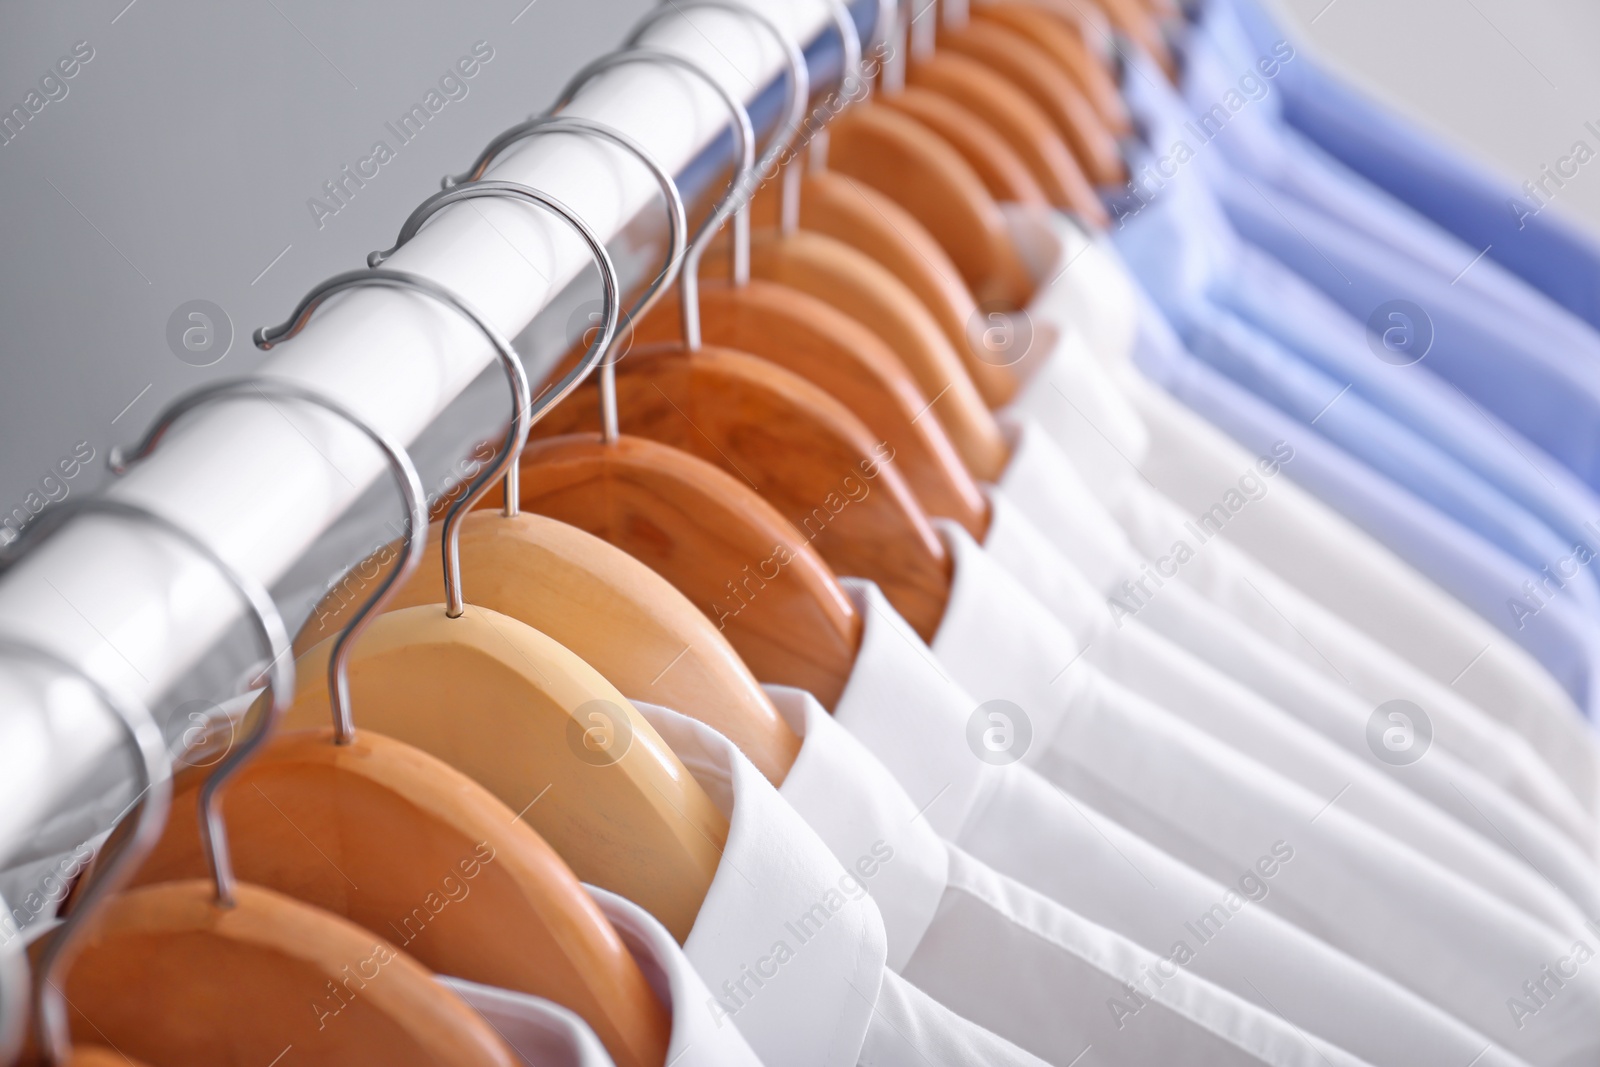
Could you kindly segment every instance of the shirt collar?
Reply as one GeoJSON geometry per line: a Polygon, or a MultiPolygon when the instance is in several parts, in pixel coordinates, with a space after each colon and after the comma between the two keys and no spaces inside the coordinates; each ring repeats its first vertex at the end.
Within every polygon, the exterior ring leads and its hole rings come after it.
{"type": "MultiPolygon", "coordinates": [[[[1138,571],[1140,558],[1121,527],[1090,490],[1066,454],[1033,419],[1006,414],[999,419],[1011,442],[1010,460],[996,487],[1064,559],[1070,560],[1099,591],[1108,592],[1129,574],[1138,571]]],[[[984,544],[994,554],[992,522],[984,544]]]]}
{"type": "Polygon", "coordinates": [[[760,1067],[761,1062],[739,1029],[724,1022],[720,1027],[706,1006],[713,999],[706,985],[686,954],[662,924],[642,908],[627,899],[596,886],[585,886],[638,964],[657,997],[670,1010],[672,1026],[666,1061],[676,1067],[760,1067]]]}
{"type": "Polygon", "coordinates": [[[935,832],[946,840],[955,840],[994,782],[995,769],[976,758],[966,739],[967,723],[979,705],[952,677],[871,580],[841,578],[863,621],[861,642],[850,677],[834,709],[833,720],[861,742],[887,767],[935,832]]]}
{"type": "Polygon", "coordinates": [[[952,592],[931,649],[953,678],[982,702],[979,707],[993,731],[978,734],[991,758],[1010,762],[1024,757],[1033,746],[1043,747],[1056,733],[1074,697],[1088,681],[1089,670],[1079,662],[1086,647],[961,528],[943,519],[935,523],[953,558],[952,592]]]}
{"type": "Polygon", "coordinates": [[[1063,557],[1031,521],[1016,507],[1002,490],[991,488],[988,493],[991,516],[983,547],[987,557],[1018,580],[1024,582],[1031,595],[1070,629],[1079,648],[1087,648],[1101,630],[1112,623],[1105,601],[1092,584],[1063,557]]]}
{"type": "Polygon", "coordinates": [[[835,858],[869,891],[881,914],[887,938],[889,969],[898,971],[905,966],[932,921],[947,882],[949,854],[936,832],[889,770],[827,713],[809,692],[788,687],[765,686],[775,706],[804,743],[778,792],[829,847],[835,858]]]}
{"type": "Polygon", "coordinates": [[[887,953],[883,920],[857,878],[836,861],[826,845],[737,749],[711,727],[666,709],[636,701],[635,705],[729,819],[728,838],[711,885],[682,950],[710,989],[702,1010],[708,1023],[719,1029],[735,1024],[762,1060],[772,1067],[849,1067],[857,1062],[878,995],[887,953]]]}

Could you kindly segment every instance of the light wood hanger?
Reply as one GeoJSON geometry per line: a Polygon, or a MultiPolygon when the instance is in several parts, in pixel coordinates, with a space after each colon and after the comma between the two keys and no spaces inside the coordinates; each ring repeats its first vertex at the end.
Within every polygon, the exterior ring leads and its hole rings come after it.
{"type": "MultiPolygon", "coordinates": [[[[570,870],[540,837],[478,783],[425,752],[370,731],[358,735],[321,728],[268,737],[265,732],[281,713],[258,706],[255,714],[268,716],[259,753],[248,766],[225,762],[214,776],[201,769],[179,777],[178,798],[198,798],[203,824],[171,823],[139,874],[139,885],[199,876],[222,837],[221,782],[230,779],[226,823],[242,845],[236,866],[247,880],[345,918],[394,943],[433,971],[553,999],[585,1018],[619,1063],[656,1067],[664,1060],[671,1022],[629,952],[570,870]],[[476,894],[471,906],[450,906],[456,894],[476,894]]],[[[370,592],[331,643],[343,649],[421,560],[427,508],[419,483],[398,445],[361,425],[389,459],[408,506],[407,537],[397,551],[390,550],[391,573],[365,572],[370,592]]],[[[160,416],[148,439],[157,441],[175,419],[207,399],[239,394],[225,388],[196,394],[160,416]]],[[[335,656],[326,676],[333,692],[344,691],[343,657],[335,656]]],[[[290,663],[288,638],[271,648],[275,662],[290,663]]]]}
{"type": "Polygon", "coordinates": [[[1091,183],[1056,130],[1048,115],[1021,89],[985,65],[969,57],[942,50],[927,59],[910,64],[908,83],[939,93],[969,109],[999,133],[1025,161],[1056,207],[1074,212],[1100,226],[1107,217],[1091,183]]]}
{"type": "MultiPolygon", "coordinates": [[[[839,241],[872,258],[908,287],[931,316],[958,355],[986,405],[994,409],[1009,401],[1019,386],[1010,371],[975,357],[968,334],[978,313],[977,302],[943,248],[903,207],[877,190],[843,174],[826,170],[811,170],[801,180],[800,227],[839,241]]],[[[751,204],[757,226],[777,226],[779,207],[777,190],[766,186],[751,204]]],[[[908,91],[885,104],[896,107],[904,97],[921,91],[908,91]]],[[[1033,179],[1021,168],[1028,183],[1033,179]]]]}
{"type": "Polygon", "coordinates": [[[979,61],[1023,90],[1050,118],[1058,134],[1064,138],[1085,176],[1095,185],[1118,184],[1126,180],[1126,170],[1114,134],[1103,124],[1094,108],[1071,77],[1047,52],[1026,35],[996,20],[977,19],[956,27],[947,19],[940,24],[938,47],[979,61]]]}
{"type": "MultiPolygon", "coordinates": [[[[430,753],[480,783],[538,831],[581,879],[621,893],[649,910],[680,939],[686,936],[715,874],[727,819],[631,704],[593,668],[552,639],[510,616],[463,602],[455,549],[446,537],[445,604],[409,608],[370,618],[305,653],[303,663],[330,671],[330,692],[301,684],[289,724],[296,728],[319,727],[331,708],[339,741],[355,736],[347,699],[351,689],[363,690],[364,716],[377,731],[430,753]],[[546,787],[552,795],[532,804],[546,787]]],[[[268,346],[293,337],[327,295],[374,278],[401,278],[468,317],[492,342],[514,388],[514,407],[505,445],[451,508],[459,515],[506,472],[527,434],[530,402],[526,378],[511,345],[469,305],[435,284],[396,272],[375,270],[332,278],[305,300],[286,324],[258,332],[257,345],[268,346]]],[[[608,324],[614,328],[616,275],[608,256],[602,256],[608,324]]],[[[544,199],[602,251],[604,245],[570,210],[544,199]]],[[[576,385],[576,379],[557,385],[556,395],[576,385]]]]}
{"type": "MultiPolygon", "coordinates": [[[[108,844],[66,920],[41,950],[38,974],[38,1050],[43,1063],[89,1062],[69,1053],[71,1020],[128,1055],[159,1065],[271,1061],[289,1043],[302,1045],[296,1061],[331,1065],[378,1056],[389,1063],[511,1067],[513,1056],[474,1011],[433,979],[427,970],[383,940],[328,913],[262,888],[236,884],[217,794],[233,772],[251,757],[284,709],[295,677],[282,620],[265,590],[222,560],[206,543],[163,517],[134,505],[103,498],[83,508],[143,519],[194,547],[240,591],[273,655],[267,666],[270,694],[256,730],[229,751],[198,800],[211,878],[141,888],[115,896],[160,835],[172,798],[172,769],[164,738],[146,709],[129,704],[84,678],[121,721],[137,757],[144,787],[136,796],[137,816],[108,844]],[[351,1000],[334,999],[322,1020],[307,1010],[339,983],[351,1000]],[[328,1015],[346,1015],[343,1026],[326,1027],[328,1015]]],[[[67,665],[57,657],[36,653],[59,669],[67,665]]]]}
{"type": "MultiPolygon", "coordinates": [[[[758,679],[807,689],[830,708],[848,681],[860,639],[861,619],[834,574],[800,534],[745,485],[689,455],[651,441],[618,435],[614,372],[608,360],[598,380],[603,406],[600,435],[575,435],[530,443],[521,464],[520,505],[589,532],[635,556],[671,582],[714,622],[758,679]],[[749,590],[757,586],[762,594],[751,601],[749,590]]],[[[599,58],[573,77],[555,105],[560,108],[587,79],[614,65],[645,61],[675,67],[705,82],[728,107],[741,160],[726,194],[700,228],[706,234],[732,214],[735,231],[748,226],[748,217],[734,211],[743,176],[754,167],[753,136],[745,109],[714,78],[682,57],[644,47],[599,58]]],[[[687,254],[682,277],[690,284],[701,249],[698,239],[687,254]]]]}
{"type": "Polygon", "coordinates": [[[521,506],[583,530],[623,550],[669,582],[705,614],[759,680],[808,690],[826,707],[833,708],[848,682],[860,642],[862,621],[837,578],[805,536],[741,480],[696,457],[651,440],[623,435],[610,442],[590,433],[529,441],[521,466],[521,506]]]}
{"type": "MultiPolygon", "coordinates": [[[[961,351],[951,344],[937,322],[909,288],[869,256],[822,234],[803,230],[781,239],[769,232],[753,237],[750,268],[754,275],[813,295],[868,326],[892,348],[916,379],[971,475],[981,481],[997,479],[1009,456],[1004,437],[966,368],[961,351]]],[[[709,269],[716,274],[715,260],[709,269]]]]}
{"type": "MultiPolygon", "coordinates": [[[[773,782],[781,783],[801,744],[733,650],[695,608],[663,580],[624,553],[572,527],[520,511],[518,500],[501,497],[501,512],[456,510],[445,522],[440,543],[459,552],[460,562],[412,576],[397,594],[395,608],[448,600],[442,575],[472,570],[476,602],[527,623],[573,651],[628,695],[678,709],[715,727],[741,749],[773,782]]],[[[410,240],[437,209],[466,197],[504,195],[504,183],[473,181],[507,148],[534,135],[567,132],[598,135],[634,154],[655,176],[667,206],[669,246],[665,264],[625,317],[643,314],[675,276],[686,245],[682,203],[670,174],[633,140],[589,119],[549,115],[523,124],[500,136],[463,177],[446,179],[447,191],[418,206],[403,227],[395,249],[410,240]]],[[[602,327],[562,382],[578,380],[609,360],[618,322],[608,303],[602,327]]],[[[342,601],[337,598],[318,614],[317,634],[324,636],[342,601]]],[[[557,400],[568,391],[560,386],[547,395],[557,400]]],[[[543,399],[535,421],[553,401],[543,399]]],[[[381,263],[394,249],[373,255],[381,263]]],[[[513,448],[510,470],[521,460],[513,448]]]]}
{"type": "MultiPolygon", "coordinates": [[[[618,369],[618,401],[630,432],[678,447],[741,477],[804,533],[836,572],[873,579],[917,632],[932,636],[949,595],[950,559],[938,537],[895,467],[893,448],[878,440],[838,402],[796,375],[764,361],[729,349],[655,349],[634,351],[618,369]]],[[[555,411],[547,422],[556,433],[587,429],[594,423],[589,404],[555,411]]]]}
{"type": "MultiPolygon", "coordinates": [[[[929,413],[927,398],[887,344],[864,325],[816,297],[770,282],[755,279],[741,287],[715,280],[700,287],[702,330],[713,345],[753,354],[799,375],[838,400],[896,452],[896,464],[921,505],[929,514],[952,519],[979,538],[987,527],[988,505],[943,426],[929,413]]],[[[676,300],[672,300],[635,325],[636,343],[647,345],[671,340],[678,332],[676,300]]]]}
{"type": "Polygon", "coordinates": [[[964,279],[979,300],[997,300],[1017,307],[1031,295],[1032,281],[1011,243],[1005,221],[984,188],[982,180],[949,145],[907,115],[879,106],[868,105],[850,109],[835,119],[830,128],[828,154],[830,168],[890,195],[933,234],[960,269],[964,279]]]}
{"type": "Polygon", "coordinates": [[[1022,34],[1050,55],[1060,68],[1066,72],[1090,102],[1106,129],[1116,138],[1127,137],[1133,129],[1131,116],[1111,70],[1085,39],[1086,29],[1081,18],[1062,17],[1057,4],[1044,5],[1012,0],[976,4],[972,11],[974,21],[994,21],[1022,34]]]}
{"type": "MultiPolygon", "coordinates": [[[[736,227],[728,281],[700,288],[697,325],[702,337],[716,344],[753,354],[790,369],[841,401],[896,450],[897,464],[927,512],[953,519],[969,530],[982,531],[987,526],[987,504],[936,415],[932,415],[916,380],[886,344],[862,324],[815,297],[786,286],[740,276],[751,252],[736,242],[748,236],[748,227],[736,227]]],[[[788,157],[805,116],[810,87],[805,59],[793,41],[773,21],[737,3],[732,7],[759,24],[780,46],[787,58],[786,119],[753,169],[753,174],[770,174],[788,157]]],[[[669,341],[679,336],[672,313],[685,314],[682,306],[664,307],[634,329],[637,342],[669,341]]],[[[795,213],[797,166],[766,187],[784,189],[785,219],[795,213]]]]}
{"type": "Polygon", "coordinates": [[[902,112],[928,128],[956,149],[979,176],[992,197],[997,201],[1049,206],[1050,200],[1023,160],[997,132],[969,109],[931,90],[909,87],[900,92],[882,96],[882,105],[902,112]]]}
{"type": "MultiPolygon", "coordinates": [[[[935,319],[962,360],[986,404],[1001,407],[1016,393],[1017,381],[1010,371],[976,357],[968,332],[979,314],[976,302],[956,266],[935,238],[905,209],[879,191],[841,173],[826,170],[830,132],[826,127],[813,131],[805,173],[791,165],[780,186],[764,185],[751,204],[756,220],[788,234],[800,227],[834,238],[872,257],[908,286],[935,319]]],[[[847,103],[861,90],[861,42],[851,12],[838,0],[828,0],[842,47],[841,77],[834,94],[847,103]]],[[[999,141],[977,118],[932,96],[941,117],[959,112],[954,123],[999,141]]],[[[902,90],[891,97],[879,96],[878,100],[893,106],[910,97],[929,99],[922,90],[902,90]]],[[[1045,201],[1024,166],[1013,158],[1016,173],[1034,190],[1040,203],[1045,201]]],[[[915,474],[914,466],[904,466],[909,475],[915,474]]]]}

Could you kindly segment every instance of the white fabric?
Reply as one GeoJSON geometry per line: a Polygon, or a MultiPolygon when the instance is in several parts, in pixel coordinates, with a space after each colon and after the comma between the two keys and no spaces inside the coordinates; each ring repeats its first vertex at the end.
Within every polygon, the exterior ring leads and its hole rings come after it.
{"type": "Polygon", "coordinates": [[[710,727],[669,710],[637,701],[633,702],[729,819],[729,833],[714,879],[682,949],[712,992],[705,1002],[705,1016],[718,1028],[736,1026],[768,1067],[841,1067],[870,1061],[888,1067],[957,1067],[969,1060],[932,1058],[977,1046],[985,1049],[985,1063],[1035,1067],[1039,1060],[906,990],[887,968],[884,922],[857,874],[845,870],[822,841],[734,746],[710,727]]]}
{"type": "MultiPolygon", "coordinates": [[[[1148,564],[1078,477],[1069,459],[1032,420],[1011,420],[1012,456],[999,484],[1008,499],[1105,595],[1138,606],[1136,617],[1362,758],[1371,755],[1364,729],[1374,705],[1346,685],[1330,685],[1327,674],[1310,667],[1204,597],[1186,582],[1167,579],[1148,564]]],[[[1596,825],[1525,739],[1446,688],[1380,649],[1353,647],[1352,651],[1392,660],[1408,694],[1428,709],[1434,732],[1432,752],[1420,763],[1402,767],[1380,762],[1375,768],[1424,796],[1494,843],[1525,858],[1572,894],[1572,877],[1561,874],[1576,862],[1592,884],[1587,851],[1597,839],[1596,825]],[[1544,819],[1578,846],[1577,852],[1550,841],[1544,819]]],[[[1228,557],[1243,556],[1233,545],[1211,541],[1201,547],[1228,557]]]]}
{"type": "MultiPolygon", "coordinates": [[[[1183,925],[1228,904],[1233,887],[1209,879],[1098,814],[1020,763],[1003,766],[980,762],[967,745],[967,723],[977,703],[953,681],[871,582],[844,580],[864,620],[862,642],[849,680],[835,708],[834,721],[864,743],[901,784],[928,823],[947,839],[990,867],[1160,956],[1172,956],[1180,939],[1197,950],[1184,968],[1380,1067],[1460,1067],[1482,1052],[1490,1042],[1441,1010],[1255,903],[1230,917],[1225,935],[1201,943],[1183,925]]],[[[1520,1063],[1497,1047],[1477,1061],[1483,1065],[1520,1063]]]]}
{"type": "Polygon", "coordinates": [[[713,998],[690,958],[658,920],[630,900],[593,885],[584,885],[640,967],[659,1001],[670,1010],[672,1023],[666,1062],[674,1067],[759,1067],[762,1062],[737,1026],[717,1024],[715,1017],[705,1008],[713,998]]]}
{"type": "Polygon", "coordinates": [[[1263,905],[1435,1002],[1533,1063],[1559,1063],[1578,1051],[1595,1056],[1600,1006],[1600,972],[1577,969],[1558,997],[1540,1012],[1538,1028],[1519,1029],[1505,999],[1553,960],[1569,957],[1582,927],[1555,931],[1339,808],[1336,797],[1316,794],[1208,736],[1120,686],[1079,658],[1069,632],[958,528],[941,521],[940,529],[956,560],[952,596],[931,648],[955,680],[981,701],[1009,700],[1033,726],[1033,741],[1025,759],[1049,780],[1218,882],[1230,882],[1280,840],[1297,852],[1263,905]]]}
{"type": "MultiPolygon", "coordinates": [[[[1076,645],[1106,676],[1315,794],[1338,797],[1340,807],[1558,930],[1581,927],[1585,914],[1600,915],[1600,873],[1580,856],[1561,868],[1570,886],[1567,894],[1503,844],[1494,844],[1378,770],[1384,763],[1343,750],[1285,712],[1124,613],[1114,615],[1086,579],[1073,570],[998,488],[990,490],[991,518],[983,552],[1020,582],[1070,630],[1076,645]]],[[[1565,860],[1572,850],[1561,850],[1554,857],[1565,860]]]]}
{"type": "MultiPolygon", "coordinates": [[[[1308,613],[1274,600],[1268,606],[1239,587],[1238,577],[1207,594],[1320,671],[1344,675],[1371,700],[1382,701],[1401,695],[1392,656],[1345,655],[1346,636],[1330,625],[1329,613],[1364,631],[1372,647],[1382,646],[1521,732],[1571,787],[1587,813],[1600,808],[1600,749],[1577,708],[1556,682],[1526,654],[1363,532],[1297,486],[1284,484],[1227,523],[1222,536],[1246,549],[1328,610],[1308,613]]],[[[1057,217],[1061,265],[1027,310],[1033,317],[1063,335],[1061,343],[1037,368],[1014,409],[1034,416],[1065,448],[1098,497],[1117,512],[1147,556],[1163,554],[1172,544],[1171,529],[1141,530],[1140,500],[1164,493],[1186,508],[1204,511],[1251,466],[1256,458],[1138,374],[1129,358],[1138,329],[1161,323],[1140,309],[1146,302],[1107,239],[1090,240],[1068,220],[1057,217]]],[[[1195,568],[1185,568],[1185,580],[1199,581],[1195,568]]]]}
{"type": "MultiPolygon", "coordinates": [[[[1102,928],[942,842],[886,768],[805,692],[768,686],[783,716],[803,739],[802,748],[779,791],[821,836],[844,867],[855,870],[885,917],[890,958],[916,986],[955,1013],[1053,1063],[1069,1063],[1095,1043],[1113,1060],[1136,1062],[1185,1050],[1189,1061],[1217,1064],[1290,1064],[1311,1062],[1294,1029],[1269,1011],[1241,1000],[1187,971],[1163,982],[1159,1009],[1131,1030],[1105,1006],[1126,997],[1122,986],[1139,978],[1128,962],[1154,963],[1149,953],[1111,930],[1102,928]]],[[[1354,1062],[1321,1041],[1317,1052],[1336,1061],[1354,1062]]]]}
{"type": "Polygon", "coordinates": [[[590,1027],[577,1015],[564,1007],[539,997],[440,975],[437,980],[461,996],[499,1035],[526,1067],[614,1067],[614,1063],[590,1027]]]}

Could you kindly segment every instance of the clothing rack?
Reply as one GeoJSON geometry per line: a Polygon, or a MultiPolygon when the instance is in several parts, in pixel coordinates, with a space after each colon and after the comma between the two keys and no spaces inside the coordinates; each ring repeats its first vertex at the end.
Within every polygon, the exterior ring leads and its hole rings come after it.
{"type": "MultiPolygon", "coordinates": [[[[189,548],[149,528],[103,516],[76,516],[0,577],[0,632],[46,647],[117,694],[149,703],[168,693],[243,616],[243,604],[222,575],[189,548]]],[[[207,541],[233,566],[270,588],[388,468],[362,433],[317,409],[253,400],[209,407],[182,422],[156,452],[109,488],[112,496],[152,508],[207,541]]],[[[412,293],[362,288],[320,310],[299,336],[269,354],[254,373],[295,381],[346,406],[400,442],[411,442],[493,362],[494,352],[479,331],[457,313],[412,293]]],[[[431,278],[467,300],[508,336],[515,336],[591,264],[589,254],[558,218],[507,201],[482,200],[448,206],[385,265],[431,278]]],[[[37,826],[97,782],[132,780],[115,718],[43,667],[6,659],[0,670],[0,867],[37,826]]],[[[726,108],[706,85],[678,70],[640,63],[608,70],[585,86],[563,112],[602,121],[633,137],[676,175],[687,203],[724,180],[732,149],[726,108]]],[[[534,138],[501,156],[484,176],[535,186],[569,206],[609,242],[634,220],[662,212],[652,175],[628,154],[601,143],[534,138]]],[[[667,18],[648,39],[701,65],[751,107],[758,131],[772,129],[781,109],[783,62],[777,46],[752,21],[710,6],[692,10],[693,25],[667,18]]],[[[837,81],[840,55],[828,5],[751,0],[803,45],[814,85],[823,93],[837,81]]],[[[855,0],[848,4],[865,41],[893,14],[893,0],[855,0]]]]}

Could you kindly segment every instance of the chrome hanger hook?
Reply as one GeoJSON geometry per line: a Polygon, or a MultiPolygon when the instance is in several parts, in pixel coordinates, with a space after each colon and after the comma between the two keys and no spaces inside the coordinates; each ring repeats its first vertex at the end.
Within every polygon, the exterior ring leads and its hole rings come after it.
{"type": "MultiPolygon", "coordinates": [[[[635,27],[628,40],[630,44],[637,43],[643,35],[669,15],[678,14],[687,21],[687,11],[698,8],[722,10],[750,19],[777,43],[786,67],[785,108],[787,115],[758,161],[742,175],[740,192],[741,206],[746,206],[753,191],[743,188],[743,184],[767,177],[773,167],[792,147],[800,132],[810,101],[809,69],[803,53],[791,35],[766,14],[736,0],[670,0],[667,4],[649,11],[635,27]]],[[[780,229],[787,234],[797,229],[799,220],[799,195],[798,172],[787,169],[781,190],[780,229]]],[[[745,241],[744,261],[748,263],[749,226],[742,233],[734,232],[735,241],[745,241]]]]}
{"type": "MultiPolygon", "coordinates": [[[[553,387],[541,392],[539,407],[525,414],[527,424],[514,448],[508,445],[504,514],[511,518],[519,512],[519,461],[530,426],[579,386],[596,367],[605,363],[618,332],[620,284],[616,269],[603,241],[573,210],[555,198],[522,183],[497,180],[482,180],[461,184],[434,194],[417,207],[407,219],[393,248],[369,255],[369,262],[380,263],[414,237],[429,218],[445,206],[465,200],[484,198],[518,199],[549,211],[569,226],[584,241],[602,278],[603,325],[576,366],[553,387]]],[[[452,579],[459,589],[459,523],[467,513],[467,505],[479,495],[470,491],[451,508],[445,519],[444,534],[447,603],[451,618],[460,616],[460,592],[451,599],[452,579]]],[[[519,370],[521,360],[512,353],[519,370]]]]}
{"type": "Polygon", "coordinates": [[[698,290],[698,268],[707,238],[727,219],[729,211],[734,211],[734,240],[730,248],[730,267],[733,284],[744,285],[749,279],[749,205],[739,196],[744,178],[754,167],[755,137],[747,108],[705,70],[683,57],[661,49],[636,47],[602,56],[582,68],[564,88],[550,109],[552,113],[569,104],[581,87],[604,70],[630,63],[649,63],[671,66],[693,75],[711,88],[729,110],[740,161],[730,181],[728,191],[691,237],[679,271],[680,309],[685,348],[693,352],[701,347],[698,290]]]}
{"type": "Polygon", "coordinates": [[[221,790],[266,740],[291,704],[295,687],[295,668],[288,631],[271,595],[256,579],[238,570],[198,535],[154,510],[116,498],[103,496],[68,500],[28,533],[30,544],[56,530],[70,518],[87,513],[132,519],[153,527],[187,546],[201,556],[237,590],[254,618],[264,649],[268,652],[267,687],[271,699],[256,730],[227,753],[200,788],[198,810],[202,848],[213,879],[217,901],[223,907],[233,906],[235,879],[221,807],[221,790]]]}
{"type": "Polygon", "coordinates": [[[43,947],[33,979],[34,1019],[42,1058],[51,1065],[65,1065],[71,1058],[71,1040],[66,1001],[60,980],[79,951],[86,925],[93,912],[124,885],[157,842],[170,810],[172,765],[166,742],[148,707],[122,698],[58,655],[42,647],[6,636],[0,636],[0,654],[32,658],[79,680],[117,717],[138,769],[140,789],[131,805],[138,809],[133,829],[114,855],[103,861],[82,887],[77,902],[43,947]]]}
{"type": "Polygon", "coordinates": [[[284,399],[305,402],[325,410],[358,429],[383,452],[406,503],[408,521],[403,538],[404,549],[396,567],[381,581],[373,595],[358,609],[335,640],[329,659],[328,674],[335,740],[339,744],[350,744],[355,734],[348,685],[348,660],[355,640],[420,563],[425,548],[428,513],[422,482],[406,451],[391,438],[340,403],[310,389],[286,380],[261,377],[217,382],[186,394],[167,408],[128,455],[119,446],[110,453],[111,468],[120,475],[131,463],[147,457],[176,421],[189,412],[221,399],[284,399]]]}
{"type": "MultiPolygon", "coordinates": [[[[480,179],[495,158],[516,143],[538,135],[557,132],[586,133],[608,140],[631,153],[650,170],[660,189],[667,206],[669,243],[668,256],[661,269],[631,308],[623,313],[623,326],[629,326],[647,313],[678,274],[687,246],[687,223],[681,196],[674,178],[658,160],[633,138],[596,120],[576,116],[546,115],[529,120],[502,133],[480,155],[472,168],[463,175],[445,177],[440,184],[447,190],[480,179]]],[[[598,367],[603,441],[610,444],[619,437],[615,376],[615,358],[604,358],[598,367]]]]}
{"type": "MultiPolygon", "coordinates": [[[[832,18],[841,45],[841,65],[839,78],[835,88],[843,103],[839,109],[842,113],[852,94],[851,79],[861,80],[863,49],[860,33],[844,0],[823,0],[832,18]]],[[[808,165],[812,171],[826,170],[828,131],[824,126],[813,135],[808,165]]],[[[784,228],[785,235],[792,233],[799,223],[797,207],[792,228],[784,228]]],[[[784,226],[789,227],[789,220],[785,217],[784,226]]],[[[880,9],[880,23],[884,13],[880,9]]]]}
{"type": "MultiPolygon", "coordinates": [[[[516,515],[518,480],[514,460],[524,446],[530,427],[530,390],[523,364],[509,341],[471,304],[445,287],[421,275],[388,269],[347,272],[325,280],[303,299],[289,320],[279,326],[259,328],[255,333],[256,346],[266,351],[300,333],[322,302],[341,291],[378,286],[420,293],[452,309],[468,320],[489,340],[510,380],[514,409],[498,458],[475,477],[447,511],[443,528],[443,559],[447,616],[456,619],[465,612],[459,569],[459,522],[498,477],[506,479],[506,514],[516,515]]],[[[369,255],[369,261],[382,262],[394,249],[369,255]]],[[[401,243],[411,235],[403,229],[401,243]]]]}

